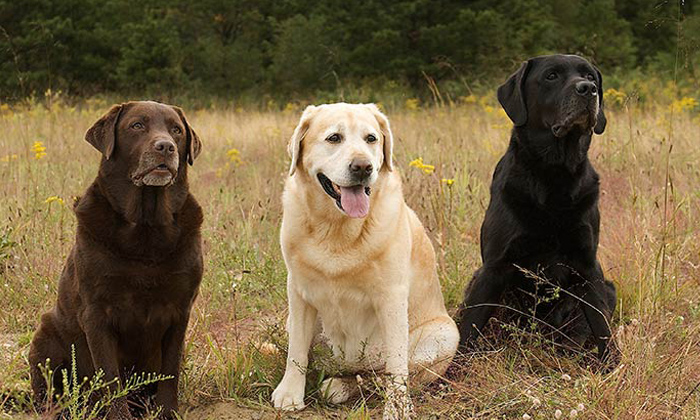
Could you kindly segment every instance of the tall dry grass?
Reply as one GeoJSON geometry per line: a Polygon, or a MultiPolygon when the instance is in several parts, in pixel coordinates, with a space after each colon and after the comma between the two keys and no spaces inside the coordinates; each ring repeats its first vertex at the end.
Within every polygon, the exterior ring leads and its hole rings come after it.
{"type": "MultiPolygon", "coordinates": [[[[456,369],[448,379],[423,390],[414,390],[419,418],[555,418],[556,411],[586,419],[700,419],[700,248],[700,119],[695,108],[676,101],[642,108],[627,100],[610,100],[606,134],[596,137],[589,155],[602,178],[600,258],[607,276],[617,284],[619,299],[614,321],[622,363],[611,373],[605,375],[586,365],[578,355],[561,355],[548,344],[523,334],[504,339],[488,338],[485,352],[470,355],[464,369],[456,369]]],[[[281,377],[284,365],[285,271],[278,245],[282,185],[287,171],[286,143],[301,111],[292,106],[285,112],[256,112],[214,109],[188,112],[189,120],[204,141],[204,151],[190,172],[192,190],[204,208],[205,274],[188,333],[181,389],[182,406],[192,410],[184,418],[217,417],[197,407],[218,407],[219,413],[234,412],[241,406],[251,407],[267,416],[274,416],[268,402],[271,391],[281,377]]],[[[30,414],[26,353],[40,314],[53,306],[59,272],[74,239],[75,220],[71,211],[72,197],[81,194],[96,174],[100,155],[83,140],[84,133],[109,105],[89,102],[73,109],[58,102],[50,108],[0,109],[0,399],[4,399],[1,418],[30,414]]],[[[491,98],[466,98],[461,105],[424,109],[416,102],[389,114],[396,137],[395,160],[403,174],[406,200],[424,222],[436,249],[444,295],[451,311],[459,303],[463,289],[480,263],[478,240],[480,224],[489,198],[488,189],[493,168],[507,146],[510,124],[491,98]],[[424,166],[409,163],[421,157],[424,166]]],[[[368,418],[378,399],[369,397],[341,408],[326,406],[316,391],[324,373],[320,354],[309,377],[310,417],[368,418]]]]}

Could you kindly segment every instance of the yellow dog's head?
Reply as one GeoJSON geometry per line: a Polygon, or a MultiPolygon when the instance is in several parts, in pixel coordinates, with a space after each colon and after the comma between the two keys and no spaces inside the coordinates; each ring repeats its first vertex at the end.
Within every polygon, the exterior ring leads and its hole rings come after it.
{"type": "Polygon", "coordinates": [[[393,138],[388,119],[374,104],[355,104],[338,103],[316,106],[310,106],[306,108],[290,140],[288,149],[291,157],[290,176],[294,176],[297,171],[302,171],[318,184],[319,189],[333,199],[339,209],[350,217],[359,218],[367,216],[370,202],[369,197],[372,186],[377,180],[381,171],[393,171],[392,156],[393,138]]]}

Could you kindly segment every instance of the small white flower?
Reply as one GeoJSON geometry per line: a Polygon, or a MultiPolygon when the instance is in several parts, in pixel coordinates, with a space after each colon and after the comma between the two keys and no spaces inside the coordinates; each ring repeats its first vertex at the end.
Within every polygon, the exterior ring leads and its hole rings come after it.
{"type": "Polygon", "coordinates": [[[571,380],[571,376],[567,374],[564,374],[560,377],[564,380],[567,381],[571,380]]]}
{"type": "Polygon", "coordinates": [[[576,409],[572,409],[569,414],[569,418],[571,418],[572,419],[577,417],[578,413],[576,409]]]}
{"type": "Polygon", "coordinates": [[[358,385],[361,386],[362,386],[363,382],[363,378],[358,374],[357,376],[356,374],[356,380],[358,385]]]}
{"type": "Polygon", "coordinates": [[[554,414],[555,419],[559,419],[561,418],[563,413],[562,412],[561,410],[557,409],[554,414]]]}
{"type": "Polygon", "coordinates": [[[531,416],[526,413],[524,415],[523,413],[522,419],[525,420],[530,420],[531,418],[531,416]]]}
{"type": "Polygon", "coordinates": [[[584,411],[584,407],[585,408],[583,404],[581,403],[579,403],[577,407],[577,410],[580,412],[584,411]]]}
{"type": "Polygon", "coordinates": [[[533,406],[537,407],[538,406],[542,403],[541,402],[539,398],[533,398],[532,401],[533,406]]]}

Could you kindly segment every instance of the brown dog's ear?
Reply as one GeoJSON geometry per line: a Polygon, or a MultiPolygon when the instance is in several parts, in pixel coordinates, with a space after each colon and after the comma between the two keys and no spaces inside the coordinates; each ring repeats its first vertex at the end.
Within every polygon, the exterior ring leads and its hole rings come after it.
{"type": "Polygon", "coordinates": [[[186,132],[187,150],[187,161],[190,166],[192,166],[195,160],[201,152],[202,147],[202,143],[199,137],[189,124],[186,118],[182,109],[176,106],[171,106],[176,112],[180,118],[182,122],[185,127],[186,132]]]}
{"type": "Polygon", "coordinates": [[[498,88],[497,95],[499,102],[515,126],[521,126],[525,124],[528,118],[524,90],[524,84],[531,66],[531,59],[522,64],[520,68],[514,73],[509,78],[505,83],[498,88]]]}
{"type": "Polygon", "coordinates": [[[378,122],[384,139],[383,147],[384,163],[389,171],[393,171],[393,135],[388,118],[382,113],[374,103],[366,105],[374,115],[378,122]]]}
{"type": "Polygon", "coordinates": [[[123,109],[127,104],[115,105],[104,115],[97,121],[93,125],[85,134],[85,140],[102,153],[106,160],[109,160],[114,150],[116,138],[116,128],[118,121],[123,109]]]}
{"type": "Polygon", "coordinates": [[[597,117],[596,122],[594,129],[595,134],[602,134],[606,127],[607,121],[606,117],[604,113],[604,105],[603,96],[604,96],[602,75],[598,68],[594,66],[596,73],[598,84],[598,97],[599,105],[597,117]]]}
{"type": "Polygon", "coordinates": [[[288,145],[288,150],[291,160],[289,172],[289,176],[295,175],[294,174],[299,161],[299,156],[301,152],[301,143],[309,128],[312,118],[315,114],[318,108],[313,105],[308,105],[302,114],[301,118],[290,139],[288,145]]]}

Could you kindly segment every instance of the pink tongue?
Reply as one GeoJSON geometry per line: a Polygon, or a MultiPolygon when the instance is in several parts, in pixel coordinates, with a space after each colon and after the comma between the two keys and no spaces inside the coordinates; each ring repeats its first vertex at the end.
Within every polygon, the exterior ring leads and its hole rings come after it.
{"type": "Polygon", "coordinates": [[[367,216],[369,209],[369,196],[364,192],[365,188],[362,186],[357,186],[353,187],[340,187],[341,191],[341,204],[343,209],[349,217],[360,218],[367,216]]]}

